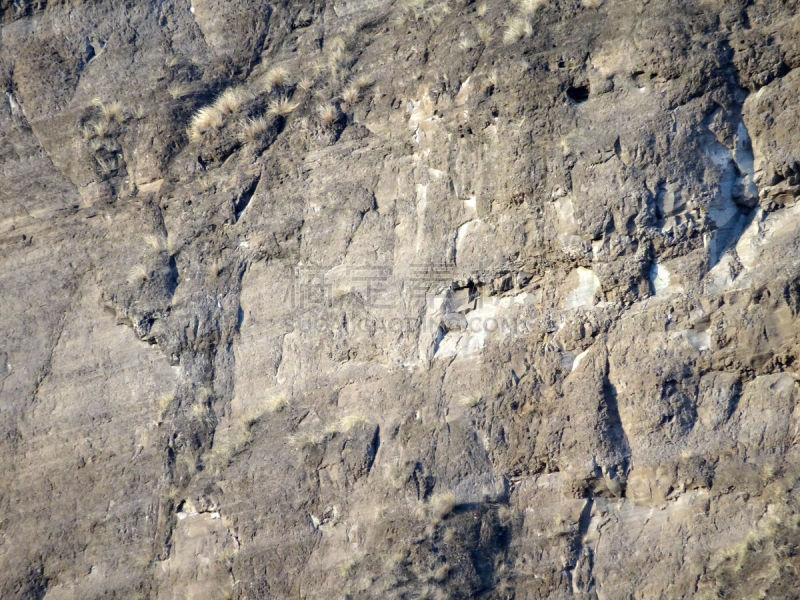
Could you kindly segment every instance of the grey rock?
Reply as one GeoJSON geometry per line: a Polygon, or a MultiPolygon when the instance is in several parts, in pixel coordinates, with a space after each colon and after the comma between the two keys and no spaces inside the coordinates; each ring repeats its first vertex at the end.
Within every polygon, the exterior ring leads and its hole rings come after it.
{"type": "Polygon", "coordinates": [[[264,3],[247,0],[131,3],[0,0],[0,506],[0,598],[797,598],[800,464],[797,354],[800,346],[799,70],[798,8],[794,2],[565,0],[509,3],[356,1],[264,3]]]}

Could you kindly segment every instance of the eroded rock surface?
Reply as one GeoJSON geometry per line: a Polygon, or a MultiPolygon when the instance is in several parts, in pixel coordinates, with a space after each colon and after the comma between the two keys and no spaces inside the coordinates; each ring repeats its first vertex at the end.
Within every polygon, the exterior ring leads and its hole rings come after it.
{"type": "Polygon", "coordinates": [[[502,2],[351,0],[272,3],[250,0],[152,2],[0,1],[0,598],[796,598],[800,563],[800,412],[796,356],[800,339],[800,108],[800,4],[786,0],[557,0],[502,2]]]}

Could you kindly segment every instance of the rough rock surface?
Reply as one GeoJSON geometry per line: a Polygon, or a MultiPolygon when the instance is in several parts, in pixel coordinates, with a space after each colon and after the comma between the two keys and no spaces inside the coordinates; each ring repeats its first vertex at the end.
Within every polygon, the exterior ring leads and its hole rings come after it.
{"type": "Polygon", "coordinates": [[[520,0],[516,3],[420,0],[170,0],[0,0],[0,598],[350,598],[797,598],[800,572],[800,412],[796,356],[800,339],[800,4],[790,0],[520,0]],[[208,105],[205,123],[191,116],[208,105]]]}

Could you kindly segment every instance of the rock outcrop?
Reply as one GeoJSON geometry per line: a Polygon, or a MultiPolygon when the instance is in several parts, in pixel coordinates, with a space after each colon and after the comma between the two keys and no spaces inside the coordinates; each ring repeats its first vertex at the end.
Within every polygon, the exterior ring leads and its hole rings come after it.
{"type": "Polygon", "coordinates": [[[351,598],[798,598],[800,519],[800,410],[796,357],[800,342],[800,4],[789,0],[485,0],[186,1],[0,0],[0,580],[1,598],[351,598]]]}

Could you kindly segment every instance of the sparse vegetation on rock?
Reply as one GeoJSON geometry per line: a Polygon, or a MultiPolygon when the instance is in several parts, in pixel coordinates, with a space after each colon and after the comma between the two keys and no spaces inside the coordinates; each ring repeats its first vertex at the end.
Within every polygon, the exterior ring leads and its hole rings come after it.
{"type": "Polygon", "coordinates": [[[796,6],[789,2],[568,0],[337,2],[36,2],[0,2],[0,544],[0,598],[387,598],[792,598],[797,596],[799,501],[800,198],[800,39],[796,6]]]}

